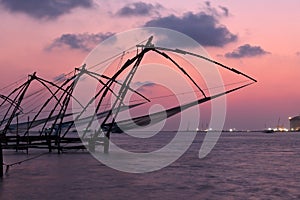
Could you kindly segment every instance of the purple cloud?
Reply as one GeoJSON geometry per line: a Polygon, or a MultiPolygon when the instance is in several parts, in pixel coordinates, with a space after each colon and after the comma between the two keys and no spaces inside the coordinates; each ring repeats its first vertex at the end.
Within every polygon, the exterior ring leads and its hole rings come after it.
{"type": "Polygon", "coordinates": [[[156,19],[151,20],[145,23],[144,27],[159,27],[166,28],[178,31],[185,34],[189,36],[204,46],[222,47],[227,44],[233,42],[237,41],[238,36],[230,32],[226,26],[220,24],[216,16],[212,14],[208,14],[204,12],[195,13],[189,12],[181,16],[170,15],[165,17],[161,17],[156,19]]]}
{"type": "Polygon", "coordinates": [[[270,54],[270,52],[268,52],[263,49],[259,46],[251,46],[250,44],[246,44],[239,47],[235,50],[232,52],[227,53],[226,52],[225,57],[230,58],[236,58],[253,57],[260,56],[268,54],[270,54]]]}
{"type": "Polygon", "coordinates": [[[123,7],[119,10],[117,11],[116,15],[119,16],[125,17],[132,16],[148,16],[155,13],[156,14],[158,14],[158,10],[162,9],[163,8],[162,5],[158,4],[154,5],[150,3],[138,2],[134,2],[123,7]]]}
{"type": "Polygon", "coordinates": [[[108,32],[107,33],[89,34],[90,33],[76,34],[64,34],[54,40],[54,41],[45,49],[50,51],[56,48],[69,47],[67,48],[88,52],[92,50],[96,45],[113,35],[114,35],[114,33],[108,32]]]}
{"type": "Polygon", "coordinates": [[[23,13],[27,15],[36,19],[54,19],[58,17],[67,13],[70,13],[72,9],[80,7],[85,8],[89,8],[93,7],[93,0],[70,0],[66,1],[56,0],[0,0],[0,4],[9,11],[15,13],[23,13]]]}

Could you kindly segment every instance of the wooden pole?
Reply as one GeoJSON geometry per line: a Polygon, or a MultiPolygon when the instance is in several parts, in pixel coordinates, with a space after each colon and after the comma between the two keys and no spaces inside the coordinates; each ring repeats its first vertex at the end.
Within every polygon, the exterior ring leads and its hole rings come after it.
{"type": "Polygon", "coordinates": [[[27,145],[26,152],[28,156],[29,153],[29,130],[30,122],[30,118],[28,115],[27,119],[28,123],[27,124],[27,145]]]}
{"type": "Polygon", "coordinates": [[[104,153],[107,154],[109,153],[109,140],[110,132],[108,135],[104,135],[104,139],[103,137],[104,141],[103,140],[104,143],[104,153]]]}
{"type": "Polygon", "coordinates": [[[17,122],[16,135],[16,152],[18,152],[19,140],[19,129],[18,131],[19,127],[19,123],[18,116],[20,114],[17,114],[16,118],[17,116],[17,122]]]}
{"type": "Polygon", "coordinates": [[[52,143],[51,139],[51,136],[50,131],[49,133],[47,129],[45,133],[48,146],[48,150],[50,154],[52,152],[51,141],[52,143]]]}
{"type": "Polygon", "coordinates": [[[0,135],[0,178],[4,177],[3,176],[3,158],[2,143],[2,135],[0,135]]]}
{"type": "Polygon", "coordinates": [[[61,152],[60,140],[61,128],[61,124],[59,124],[58,127],[57,134],[56,132],[57,138],[57,146],[58,154],[62,153],[61,152]]]}

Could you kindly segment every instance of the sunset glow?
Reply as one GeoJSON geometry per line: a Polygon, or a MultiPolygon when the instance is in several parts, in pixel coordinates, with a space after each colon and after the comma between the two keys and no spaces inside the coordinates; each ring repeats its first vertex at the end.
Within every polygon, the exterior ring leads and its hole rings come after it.
{"type": "MultiPolygon", "coordinates": [[[[299,85],[300,63],[300,28],[299,24],[300,18],[299,8],[300,4],[298,0],[280,1],[217,1],[213,0],[205,3],[193,0],[188,2],[184,1],[161,2],[150,0],[140,2],[115,0],[111,1],[91,0],[84,0],[76,4],[69,3],[63,6],[58,3],[46,11],[43,1],[37,4],[37,8],[33,9],[34,5],[22,6],[16,6],[15,1],[3,0],[0,4],[1,15],[0,33],[1,43],[0,58],[1,66],[0,83],[2,88],[36,71],[38,75],[51,80],[60,75],[67,73],[80,66],[93,48],[109,36],[135,28],[154,26],[173,29],[180,31],[189,36],[201,44],[212,58],[226,65],[239,70],[257,79],[258,83],[227,96],[227,113],[225,125],[225,130],[234,127],[239,130],[260,130],[270,127],[276,127],[279,117],[284,127],[289,128],[289,117],[299,115],[300,111],[299,103],[300,99],[299,85]]],[[[150,76],[145,75],[143,82],[149,81],[150,76]]],[[[208,105],[204,105],[203,110],[207,109],[208,105]]],[[[225,75],[224,80],[230,80],[225,75]]],[[[231,82],[237,82],[240,80],[236,79],[231,82]]],[[[152,58],[147,58],[149,63],[152,58]]]]}

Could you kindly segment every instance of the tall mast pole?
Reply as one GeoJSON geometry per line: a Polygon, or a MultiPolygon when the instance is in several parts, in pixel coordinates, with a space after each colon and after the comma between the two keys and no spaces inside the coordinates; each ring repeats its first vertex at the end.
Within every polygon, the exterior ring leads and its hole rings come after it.
{"type": "MultiPolygon", "coordinates": [[[[108,140],[110,139],[110,134],[112,130],[113,125],[119,113],[120,109],[120,108],[127,93],[130,87],[129,86],[132,80],[134,75],[138,68],[144,56],[147,51],[143,52],[145,53],[140,54],[136,61],[134,65],[125,79],[120,89],[118,98],[116,100],[113,105],[111,110],[113,111],[116,107],[116,111],[114,112],[115,113],[111,112],[107,115],[105,119],[102,123],[100,129],[104,126],[109,118],[110,117],[112,116],[112,121],[105,135],[105,139],[108,140]]],[[[150,36],[145,46],[145,48],[152,48],[153,46],[152,42],[153,38],[153,36],[150,36]]],[[[108,153],[109,145],[109,143],[105,142],[107,143],[105,146],[105,153],[108,153]]]]}

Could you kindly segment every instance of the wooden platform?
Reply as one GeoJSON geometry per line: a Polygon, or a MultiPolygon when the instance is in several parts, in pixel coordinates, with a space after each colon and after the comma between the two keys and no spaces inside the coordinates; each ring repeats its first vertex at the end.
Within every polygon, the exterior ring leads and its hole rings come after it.
{"type": "Polygon", "coordinates": [[[7,136],[2,136],[1,140],[2,144],[2,149],[7,149],[19,151],[20,150],[26,150],[27,152],[31,149],[48,149],[49,153],[55,150],[59,153],[63,152],[65,150],[84,150],[95,151],[96,145],[104,145],[104,153],[108,153],[108,147],[109,143],[107,137],[87,138],[83,141],[78,137],[68,137],[60,138],[57,136],[50,136],[40,135],[42,136],[33,135],[25,136],[9,135],[7,136]],[[87,147],[82,142],[88,144],[87,147]]]}

